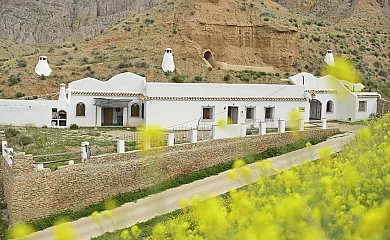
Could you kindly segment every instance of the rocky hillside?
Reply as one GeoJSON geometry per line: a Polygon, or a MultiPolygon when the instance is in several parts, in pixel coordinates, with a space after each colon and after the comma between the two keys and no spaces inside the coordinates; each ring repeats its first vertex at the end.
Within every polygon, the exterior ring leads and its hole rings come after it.
{"type": "Polygon", "coordinates": [[[97,0],[93,1],[89,0],[63,0],[59,1],[51,0],[2,0],[0,3],[0,38],[12,40],[31,44],[42,43],[61,43],[68,40],[84,40],[100,34],[118,22],[128,17],[131,9],[147,10],[155,6],[160,0],[97,0]]]}
{"type": "MultiPolygon", "coordinates": [[[[104,25],[107,29],[103,31],[93,31],[97,36],[82,41],[68,40],[59,44],[40,44],[17,43],[11,40],[1,41],[0,46],[0,97],[19,97],[24,95],[33,97],[42,94],[57,92],[60,84],[87,77],[94,77],[104,81],[121,72],[130,71],[146,76],[148,81],[173,82],[221,82],[244,83],[284,83],[280,80],[303,70],[318,75],[322,72],[324,55],[327,49],[333,49],[336,55],[351,59],[365,77],[365,84],[386,93],[390,80],[390,26],[387,21],[388,2],[384,1],[382,5],[374,0],[352,1],[347,14],[339,14],[337,19],[319,13],[325,2],[345,4],[341,1],[280,0],[280,5],[270,0],[163,0],[155,6],[156,1],[136,1],[146,9],[142,11],[129,7],[107,8],[103,11],[88,7],[76,9],[84,9],[85,14],[78,13],[83,19],[75,31],[68,30],[69,36],[88,36],[89,29],[97,29],[104,25]],[[234,66],[272,67],[274,72],[234,71],[227,71],[218,67],[211,68],[203,56],[209,50],[214,60],[234,66]],[[164,74],[160,68],[165,47],[173,48],[177,71],[171,75],[164,74]],[[34,69],[39,55],[48,55],[53,72],[49,79],[41,78],[35,74],[34,69]],[[98,19],[112,19],[102,16],[103,12],[108,16],[123,16],[125,20],[112,24],[103,25],[95,24],[98,19]],[[113,9],[124,10],[115,14],[113,9]],[[368,18],[367,10],[372,13],[368,18]]],[[[41,28],[42,35],[54,36],[64,34],[57,28],[45,21],[41,28]],[[51,29],[54,34],[42,33],[51,29]]],[[[76,18],[69,21],[71,27],[77,22],[76,18]]],[[[119,0],[105,1],[115,3],[121,4],[119,0]]],[[[59,41],[54,37],[49,42],[59,41]]],[[[80,4],[81,0],[73,1],[80,4]]],[[[58,6],[64,3],[52,4],[58,6]]],[[[44,1],[36,1],[40,4],[44,1]]]]}

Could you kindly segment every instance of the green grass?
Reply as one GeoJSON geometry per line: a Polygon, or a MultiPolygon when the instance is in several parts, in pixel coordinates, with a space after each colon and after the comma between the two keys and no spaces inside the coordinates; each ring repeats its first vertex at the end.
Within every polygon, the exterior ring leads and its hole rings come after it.
{"type": "MultiPolygon", "coordinates": [[[[113,198],[119,206],[129,202],[133,202],[139,199],[144,198],[150,195],[158,193],[168,189],[173,188],[199,180],[231,169],[233,163],[235,159],[231,161],[210,167],[197,172],[192,173],[170,180],[160,183],[148,188],[135,192],[131,192],[117,195],[113,198]]],[[[94,204],[80,211],[75,212],[71,211],[66,211],[44,218],[30,222],[36,230],[41,230],[53,226],[55,221],[62,218],[65,218],[71,221],[77,220],[77,219],[91,215],[95,211],[99,212],[104,211],[104,202],[99,202],[101,203],[94,204]]],[[[292,144],[291,144],[277,148],[268,149],[259,154],[244,157],[244,159],[248,164],[265,159],[281,155],[293,151],[304,148],[306,143],[310,142],[314,145],[326,140],[325,138],[321,139],[309,138],[311,139],[302,139],[292,144]]]]}

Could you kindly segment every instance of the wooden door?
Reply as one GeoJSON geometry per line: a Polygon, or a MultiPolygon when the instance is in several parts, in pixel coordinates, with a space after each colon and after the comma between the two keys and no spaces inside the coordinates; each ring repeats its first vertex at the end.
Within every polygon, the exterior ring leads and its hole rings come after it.
{"type": "Polygon", "coordinates": [[[113,108],[104,108],[104,125],[113,125],[113,108]]]}

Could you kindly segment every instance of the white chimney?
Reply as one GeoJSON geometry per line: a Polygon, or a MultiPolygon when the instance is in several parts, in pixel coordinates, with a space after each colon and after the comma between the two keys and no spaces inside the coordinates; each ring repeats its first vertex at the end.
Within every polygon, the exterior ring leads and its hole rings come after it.
{"type": "Polygon", "coordinates": [[[65,101],[67,100],[66,97],[65,85],[63,82],[61,85],[60,83],[60,88],[59,99],[57,100],[61,101],[65,101]]]}
{"type": "Polygon", "coordinates": [[[35,71],[39,76],[43,75],[47,77],[48,76],[49,76],[52,71],[52,70],[49,65],[47,59],[49,59],[45,56],[40,56],[39,59],[38,64],[36,66],[35,71]]]}
{"type": "Polygon", "coordinates": [[[327,50],[327,53],[324,60],[326,64],[328,64],[330,66],[335,66],[334,58],[333,55],[332,50],[327,50]]]}
{"type": "Polygon", "coordinates": [[[164,58],[163,56],[162,68],[164,72],[174,72],[175,68],[174,61],[172,53],[172,49],[171,48],[167,48],[165,51],[164,58]]]}

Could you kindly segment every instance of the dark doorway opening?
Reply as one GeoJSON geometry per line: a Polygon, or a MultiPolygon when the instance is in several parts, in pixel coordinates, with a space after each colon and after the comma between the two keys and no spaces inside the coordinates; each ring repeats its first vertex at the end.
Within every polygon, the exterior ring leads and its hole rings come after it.
{"type": "Polygon", "coordinates": [[[310,119],[313,120],[321,120],[322,107],[322,103],[318,100],[314,99],[310,101],[310,119]]]}
{"type": "Polygon", "coordinates": [[[212,66],[213,56],[211,51],[206,51],[205,50],[203,58],[204,57],[212,66]]]}

